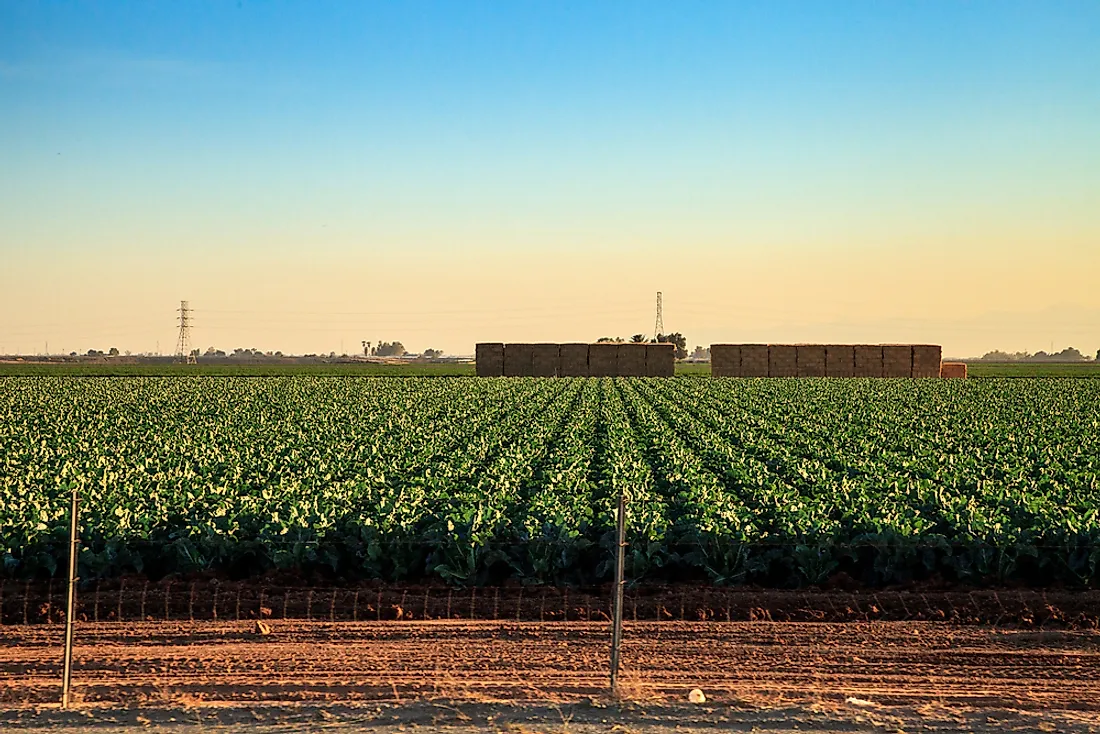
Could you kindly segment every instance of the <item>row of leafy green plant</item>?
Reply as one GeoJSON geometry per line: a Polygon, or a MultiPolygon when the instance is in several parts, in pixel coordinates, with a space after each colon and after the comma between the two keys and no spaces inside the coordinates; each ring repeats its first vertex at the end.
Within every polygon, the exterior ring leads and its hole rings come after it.
{"type": "Polygon", "coordinates": [[[82,524],[81,577],[213,573],[242,578],[282,569],[313,577],[459,584],[603,582],[610,577],[618,492],[629,497],[627,568],[631,579],[799,587],[851,580],[871,587],[922,582],[1091,586],[1100,581],[1100,382],[1068,380],[722,380],[471,378],[428,380],[297,376],[257,378],[211,377],[88,379],[53,377],[0,378],[0,557],[3,577],[32,578],[62,574],[66,561],[69,488],[79,489],[82,524]]]}

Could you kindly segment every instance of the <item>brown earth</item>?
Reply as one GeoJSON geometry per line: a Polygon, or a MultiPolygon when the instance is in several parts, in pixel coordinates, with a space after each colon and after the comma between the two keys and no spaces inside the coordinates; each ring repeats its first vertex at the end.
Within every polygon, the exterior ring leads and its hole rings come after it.
{"type": "MultiPolygon", "coordinates": [[[[79,707],[90,712],[137,706],[238,707],[392,704],[432,701],[519,705],[572,704],[607,701],[609,625],[591,622],[313,622],[273,620],[268,634],[259,634],[256,622],[186,622],[84,623],[77,625],[74,684],[79,707]]],[[[1090,630],[1012,630],[922,622],[820,623],[724,622],[629,622],[625,632],[621,697],[653,707],[683,702],[690,688],[705,690],[711,707],[844,707],[871,714],[888,710],[1008,710],[1020,713],[1063,715],[1082,725],[1100,725],[1100,633],[1090,630]]],[[[0,627],[0,707],[23,716],[52,707],[59,697],[62,626],[55,625],[0,627]]]]}

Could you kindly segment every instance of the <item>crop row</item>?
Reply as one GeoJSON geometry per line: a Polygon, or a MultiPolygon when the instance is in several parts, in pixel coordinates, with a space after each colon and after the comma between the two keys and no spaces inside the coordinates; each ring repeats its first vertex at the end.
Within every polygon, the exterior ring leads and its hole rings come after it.
{"type": "Polygon", "coordinates": [[[81,577],[206,572],[245,577],[276,569],[327,577],[456,583],[593,583],[609,578],[617,493],[628,495],[628,572],[632,578],[797,587],[826,583],[842,575],[875,587],[917,581],[1093,585],[1100,581],[1100,382],[1063,380],[913,381],[837,380],[471,379],[301,377],[255,378],[0,378],[0,559],[7,578],[57,575],[65,561],[69,488],[77,485],[82,515],[81,577]]]}

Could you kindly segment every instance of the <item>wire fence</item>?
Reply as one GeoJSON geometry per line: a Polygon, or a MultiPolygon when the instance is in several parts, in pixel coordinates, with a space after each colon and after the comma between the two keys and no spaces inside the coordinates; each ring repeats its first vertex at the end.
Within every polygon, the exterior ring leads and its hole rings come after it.
{"type": "MultiPolygon", "coordinates": [[[[441,620],[543,622],[611,622],[613,585],[581,587],[527,586],[469,587],[379,585],[310,587],[213,580],[164,580],[157,582],[123,579],[82,584],[73,620],[84,622],[228,621],[271,619],[344,622],[441,620]]],[[[763,621],[788,622],[919,621],[1006,626],[1100,628],[1100,591],[1005,589],[953,591],[880,590],[876,591],[790,591],[731,587],[645,585],[625,588],[622,614],[627,621],[706,622],[763,621]]],[[[0,580],[0,625],[63,624],[66,588],[64,582],[21,582],[0,580]]]]}

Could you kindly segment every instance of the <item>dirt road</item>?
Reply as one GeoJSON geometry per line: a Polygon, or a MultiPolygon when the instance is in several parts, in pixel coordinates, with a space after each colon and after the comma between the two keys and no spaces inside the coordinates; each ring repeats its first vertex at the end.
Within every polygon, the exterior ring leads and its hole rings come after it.
{"type": "MultiPolygon", "coordinates": [[[[80,705],[90,711],[120,706],[247,707],[400,704],[437,701],[539,706],[606,701],[609,627],[599,623],[436,622],[322,622],[272,621],[270,635],[257,634],[253,622],[168,622],[79,624],[74,681],[80,705]]],[[[1064,716],[1082,726],[1100,723],[1100,633],[1093,631],[1016,631],[926,623],[897,623],[639,622],[626,624],[623,697],[646,706],[678,705],[695,686],[707,692],[709,707],[838,707],[867,713],[937,707],[958,711],[997,710],[1064,716]]],[[[59,697],[61,626],[0,627],[0,704],[10,712],[41,710],[59,697]]]]}

